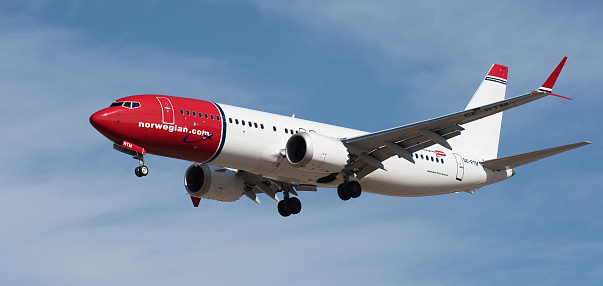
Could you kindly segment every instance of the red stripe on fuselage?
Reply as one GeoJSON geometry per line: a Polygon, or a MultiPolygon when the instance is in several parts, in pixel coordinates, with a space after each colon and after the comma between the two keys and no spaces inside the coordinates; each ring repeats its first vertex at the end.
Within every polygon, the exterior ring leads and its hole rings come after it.
{"type": "Polygon", "coordinates": [[[91,116],[91,122],[106,122],[104,127],[96,123],[92,124],[104,135],[111,140],[120,144],[124,140],[131,142],[146,149],[148,153],[202,163],[210,160],[219,151],[225,135],[222,115],[218,107],[213,103],[207,101],[170,96],[158,95],[135,95],[116,100],[116,102],[140,102],[140,108],[129,108],[122,106],[105,108],[91,116]],[[166,115],[170,112],[169,117],[174,113],[174,121],[166,120],[166,115]],[[165,109],[166,100],[170,102],[172,110],[165,109]],[[100,116],[105,116],[108,120],[99,120],[100,116]]]}

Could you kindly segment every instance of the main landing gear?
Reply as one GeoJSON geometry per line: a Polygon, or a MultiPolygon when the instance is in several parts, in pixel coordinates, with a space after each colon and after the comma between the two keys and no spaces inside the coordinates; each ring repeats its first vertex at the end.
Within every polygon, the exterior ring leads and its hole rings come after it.
{"type": "Polygon", "coordinates": [[[362,191],[361,186],[357,181],[351,181],[347,178],[346,177],[344,183],[340,184],[337,189],[337,192],[340,199],[346,201],[350,199],[351,198],[357,198],[361,195],[362,191]]]}
{"type": "Polygon", "coordinates": [[[301,210],[302,206],[300,200],[296,197],[290,197],[289,192],[287,191],[283,191],[284,195],[284,199],[279,202],[278,205],[278,211],[281,216],[286,217],[291,215],[292,214],[298,214],[301,210]]]}
{"type": "MultiPolygon", "coordinates": [[[[301,210],[302,206],[300,200],[296,197],[291,197],[289,192],[296,194],[291,188],[291,186],[284,185],[286,186],[281,186],[284,194],[284,199],[279,202],[277,208],[280,215],[284,217],[287,217],[293,214],[298,214],[301,210]]],[[[362,189],[360,183],[356,181],[349,180],[349,177],[346,176],[343,183],[338,186],[337,191],[339,198],[346,201],[352,198],[357,198],[362,194],[362,189]]]]}
{"type": "Polygon", "coordinates": [[[142,177],[148,175],[149,170],[148,169],[144,162],[144,155],[143,155],[139,153],[133,157],[135,158],[133,159],[138,159],[140,164],[139,166],[135,168],[135,175],[138,177],[142,177]]]}

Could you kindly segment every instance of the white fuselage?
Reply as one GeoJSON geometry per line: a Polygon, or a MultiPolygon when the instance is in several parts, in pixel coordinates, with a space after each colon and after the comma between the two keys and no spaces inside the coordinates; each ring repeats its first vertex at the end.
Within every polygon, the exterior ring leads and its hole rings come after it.
{"type": "MultiPolygon", "coordinates": [[[[333,188],[342,182],[341,178],[326,184],[318,184],[316,180],[328,174],[306,171],[292,166],[284,156],[284,150],[287,142],[293,132],[308,132],[341,139],[367,134],[367,132],[330,125],[221,104],[226,123],[226,139],[221,153],[209,164],[242,170],[276,180],[300,184],[307,184],[333,188]]],[[[453,147],[452,151],[437,145],[413,153],[414,163],[402,158],[392,157],[383,162],[385,170],[380,169],[359,180],[364,191],[372,193],[393,196],[429,196],[464,191],[471,191],[483,186],[501,181],[513,175],[513,170],[493,172],[478,163],[484,159],[471,154],[456,154],[453,147]]]]}

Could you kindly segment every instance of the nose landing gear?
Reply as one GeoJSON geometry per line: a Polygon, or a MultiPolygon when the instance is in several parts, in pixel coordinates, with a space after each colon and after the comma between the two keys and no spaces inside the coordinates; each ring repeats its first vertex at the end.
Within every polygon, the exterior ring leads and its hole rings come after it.
{"type": "Polygon", "coordinates": [[[139,161],[139,166],[135,168],[135,175],[138,177],[142,177],[148,175],[149,170],[148,169],[144,162],[144,155],[143,155],[139,153],[134,156],[134,159],[138,159],[139,161]]]}
{"type": "Polygon", "coordinates": [[[116,143],[112,144],[114,149],[123,153],[133,156],[133,159],[139,159],[139,166],[135,168],[135,175],[138,177],[142,177],[148,175],[149,170],[148,169],[144,162],[144,155],[147,151],[145,149],[132,143],[123,140],[122,146],[116,143]]]}
{"type": "Polygon", "coordinates": [[[135,173],[137,177],[142,177],[148,175],[148,167],[144,165],[143,165],[135,168],[135,173]]]}

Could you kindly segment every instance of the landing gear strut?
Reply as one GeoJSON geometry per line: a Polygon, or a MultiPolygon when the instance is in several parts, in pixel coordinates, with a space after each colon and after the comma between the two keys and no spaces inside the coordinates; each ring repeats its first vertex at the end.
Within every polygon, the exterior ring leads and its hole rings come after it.
{"type": "Polygon", "coordinates": [[[139,166],[135,168],[135,175],[138,177],[142,177],[148,175],[149,170],[148,169],[144,162],[144,155],[143,155],[139,153],[133,157],[135,158],[133,159],[138,159],[140,164],[139,166]]]}
{"type": "Polygon", "coordinates": [[[349,200],[351,198],[357,198],[361,195],[362,191],[360,183],[356,181],[350,181],[348,176],[344,177],[344,183],[340,184],[337,189],[337,191],[339,198],[345,201],[349,200]]]}
{"type": "Polygon", "coordinates": [[[281,216],[286,217],[292,214],[298,214],[301,210],[302,206],[300,200],[296,197],[290,197],[289,192],[287,191],[283,191],[284,195],[284,199],[279,202],[278,205],[278,211],[281,216]]]}

